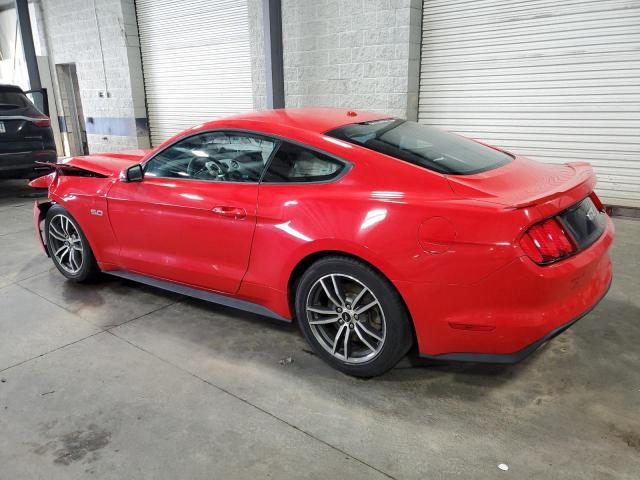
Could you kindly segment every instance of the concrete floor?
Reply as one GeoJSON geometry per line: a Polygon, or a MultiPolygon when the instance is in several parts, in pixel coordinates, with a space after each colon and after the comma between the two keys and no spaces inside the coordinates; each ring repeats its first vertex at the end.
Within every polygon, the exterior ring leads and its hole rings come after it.
{"type": "Polygon", "coordinates": [[[357,380],[335,372],[312,354],[295,327],[111,278],[83,287],[66,282],[40,250],[32,230],[32,193],[20,182],[0,182],[0,479],[147,478],[159,479],[262,478],[359,478],[472,479],[481,478],[556,479],[636,479],[640,477],[640,221],[616,219],[617,237],[613,250],[616,274],[612,289],[604,301],[575,326],[517,366],[457,365],[413,366],[407,361],[381,379],[357,380]],[[502,462],[509,466],[507,473],[497,468],[502,462]]]}

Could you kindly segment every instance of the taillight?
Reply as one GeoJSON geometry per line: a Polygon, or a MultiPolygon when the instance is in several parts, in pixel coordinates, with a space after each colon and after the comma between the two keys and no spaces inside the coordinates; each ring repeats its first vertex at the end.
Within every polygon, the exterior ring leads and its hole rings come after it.
{"type": "Polygon", "coordinates": [[[557,219],[552,218],[533,226],[524,234],[520,241],[521,249],[535,262],[541,264],[549,263],[558,260],[575,252],[576,248],[572,240],[560,224],[557,219]]]}
{"type": "Polygon", "coordinates": [[[44,115],[39,115],[33,119],[32,122],[34,126],[39,127],[49,127],[51,123],[49,117],[48,117],[44,115]]]}

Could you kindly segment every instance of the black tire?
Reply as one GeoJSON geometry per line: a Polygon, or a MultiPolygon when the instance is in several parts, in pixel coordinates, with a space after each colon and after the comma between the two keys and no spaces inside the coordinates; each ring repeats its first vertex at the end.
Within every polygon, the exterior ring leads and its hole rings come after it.
{"type": "Polygon", "coordinates": [[[395,366],[409,350],[413,342],[413,338],[410,318],[402,300],[393,285],[381,274],[366,263],[349,257],[337,256],[327,256],[313,263],[302,275],[295,291],[295,308],[297,320],[306,339],[318,356],[337,369],[347,374],[358,377],[371,377],[381,375],[395,366]],[[315,313],[307,310],[308,302],[310,307],[316,308],[314,298],[320,301],[322,281],[326,284],[335,278],[339,284],[338,291],[343,293],[342,299],[335,295],[337,301],[332,302],[325,290],[324,302],[327,306],[326,312],[334,307],[339,320],[331,322],[330,326],[318,321],[326,318],[328,324],[334,313],[315,313]],[[345,291],[352,285],[369,289],[359,300],[345,291]],[[377,302],[371,310],[359,315],[355,314],[363,305],[367,294],[369,305],[372,299],[377,302]],[[340,358],[340,346],[336,354],[328,350],[333,337],[335,350],[337,343],[344,342],[342,353],[344,359],[340,358]],[[373,331],[382,337],[382,342],[365,335],[366,330],[373,331]],[[356,357],[349,360],[349,355],[344,355],[345,350],[353,349],[356,357]],[[336,340],[340,335],[338,331],[343,325],[347,327],[340,341],[336,340]],[[346,303],[348,308],[342,309],[339,315],[337,305],[346,303]],[[372,323],[376,319],[381,328],[377,331],[372,323]],[[362,340],[363,336],[370,341],[366,347],[362,340]],[[314,322],[313,328],[310,322],[314,322]]]}
{"type": "Polygon", "coordinates": [[[44,233],[48,251],[54,264],[59,271],[69,280],[80,283],[94,279],[99,275],[100,271],[88,241],[78,223],[64,207],[56,204],[49,209],[46,215],[44,233]],[[54,238],[55,232],[51,228],[51,224],[52,220],[57,223],[61,217],[67,219],[71,226],[69,230],[75,230],[77,234],[72,234],[70,238],[81,245],[82,251],[77,271],[71,270],[64,266],[54,253],[58,249],[62,247],[59,238],[54,238]]]}

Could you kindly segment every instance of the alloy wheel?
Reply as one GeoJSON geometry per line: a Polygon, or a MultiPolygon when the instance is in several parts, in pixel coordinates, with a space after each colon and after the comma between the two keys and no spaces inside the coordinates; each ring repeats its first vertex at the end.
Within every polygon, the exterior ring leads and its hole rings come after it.
{"type": "Polygon", "coordinates": [[[312,333],[321,346],[334,357],[346,363],[356,364],[369,361],[378,355],[384,344],[386,336],[386,323],[382,306],[371,290],[359,280],[351,276],[337,273],[323,276],[312,285],[306,300],[306,316],[312,333]]]}
{"type": "Polygon", "coordinates": [[[78,230],[74,223],[65,215],[60,214],[55,216],[49,221],[48,230],[49,244],[51,253],[55,258],[58,264],[68,273],[72,275],[76,274],[81,270],[84,259],[84,253],[82,239],[78,230]]]}

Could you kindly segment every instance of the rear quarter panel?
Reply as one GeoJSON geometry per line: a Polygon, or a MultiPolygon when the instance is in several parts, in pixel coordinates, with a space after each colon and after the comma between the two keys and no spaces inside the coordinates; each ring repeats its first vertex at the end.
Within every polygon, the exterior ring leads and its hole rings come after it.
{"type": "MultiPolygon", "coordinates": [[[[317,252],[342,252],[362,258],[378,269],[402,291],[401,282],[457,284],[473,283],[522,254],[513,244],[532,212],[508,210],[494,204],[461,199],[453,193],[444,177],[400,161],[387,158],[357,147],[345,152],[337,145],[334,154],[354,161],[352,168],[344,177],[334,182],[313,184],[262,184],[259,191],[257,224],[249,267],[243,283],[266,286],[279,292],[286,292],[292,271],[306,257],[317,252]],[[423,222],[436,218],[443,218],[452,225],[453,233],[443,249],[425,249],[419,238],[423,222]]],[[[283,315],[289,314],[288,306],[270,306],[283,315]]]]}

